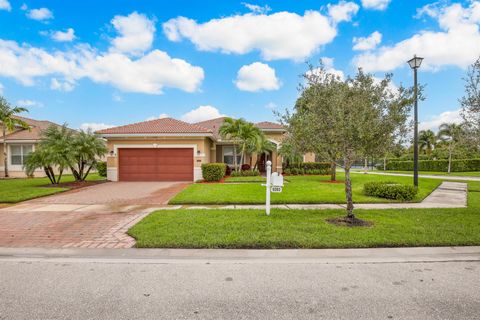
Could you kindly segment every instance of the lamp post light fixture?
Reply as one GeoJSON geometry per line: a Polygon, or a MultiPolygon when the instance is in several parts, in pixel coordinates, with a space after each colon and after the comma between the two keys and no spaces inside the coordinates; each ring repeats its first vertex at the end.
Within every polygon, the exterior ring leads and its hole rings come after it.
{"type": "Polygon", "coordinates": [[[418,156],[419,152],[418,145],[418,88],[417,75],[417,71],[420,67],[422,63],[423,59],[414,55],[414,57],[408,61],[409,66],[413,69],[414,73],[414,186],[418,188],[418,156]]]}

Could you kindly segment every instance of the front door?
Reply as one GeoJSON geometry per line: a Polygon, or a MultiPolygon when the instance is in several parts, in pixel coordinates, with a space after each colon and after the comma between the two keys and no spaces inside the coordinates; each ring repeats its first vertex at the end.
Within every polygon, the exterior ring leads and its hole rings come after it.
{"type": "Polygon", "coordinates": [[[266,162],[271,158],[269,154],[267,153],[263,153],[259,158],[258,164],[258,168],[261,173],[265,173],[266,171],[266,162]]]}

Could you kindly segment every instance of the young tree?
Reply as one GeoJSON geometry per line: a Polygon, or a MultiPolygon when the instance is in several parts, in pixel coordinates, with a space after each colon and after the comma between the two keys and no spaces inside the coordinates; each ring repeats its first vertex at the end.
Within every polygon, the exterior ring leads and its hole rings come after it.
{"type": "Polygon", "coordinates": [[[464,97],[460,99],[460,101],[462,108],[462,115],[465,121],[464,129],[466,132],[466,139],[470,140],[472,145],[480,149],[480,57],[470,66],[464,79],[465,83],[465,93],[464,97]]]}
{"type": "Polygon", "coordinates": [[[401,132],[401,128],[405,126],[413,100],[413,89],[406,89],[400,86],[396,92],[389,90],[391,82],[391,74],[380,81],[376,80],[372,75],[366,74],[360,69],[354,78],[343,80],[327,72],[324,67],[320,67],[305,74],[307,90],[311,91],[308,101],[300,108],[296,108],[294,113],[283,118],[287,120],[289,133],[294,136],[296,141],[309,143],[311,148],[319,149],[332,143],[339,156],[343,158],[345,173],[345,188],[347,208],[347,213],[344,221],[351,224],[359,223],[354,214],[350,169],[355,159],[362,158],[370,154],[383,154],[390,144],[393,138],[401,132]]]}
{"type": "Polygon", "coordinates": [[[448,173],[451,173],[452,156],[455,151],[456,147],[460,144],[464,136],[465,132],[462,125],[457,124],[453,123],[449,124],[444,122],[439,128],[438,137],[440,140],[447,144],[448,148],[448,173]]]}
{"type": "Polygon", "coordinates": [[[247,122],[243,119],[239,119],[225,118],[224,122],[220,128],[219,127],[219,132],[222,138],[232,141],[233,145],[233,152],[234,170],[236,171],[238,170],[237,159],[237,146],[240,142],[240,137],[242,128],[247,122]]]}
{"type": "Polygon", "coordinates": [[[28,112],[28,109],[20,107],[15,107],[10,104],[4,97],[0,96],[0,121],[2,124],[3,153],[4,157],[4,176],[9,178],[8,165],[8,156],[6,140],[6,135],[7,131],[14,131],[16,127],[20,127],[23,129],[30,129],[29,125],[24,121],[15,116],[23,112],[28,112]]]}
{"type": "Polygon", "coordinates": [[[260,134],[257,140],[252,142],[247,148],[247,152],[251,154],[257,154],[257,158],[253,168],[254,170],[258,169],[258,165],[260,156],[276,149],[276,145],[272,142],[268,140],[264,134],[260,130],[260,134]]]}
{"type": "Polygon", "coordinates": [[[240,166],[244,163],[245,156],[250,146],[258,146],[262,139],[263,133],[260,129],[253,124],[249,122],[244,122],[240,127],[240,131],[238,135],[240,146],[241,155],[240,166]]]}
{"type": "Polygon", "coordinates": [[[420,130],[418,139],[419,145],[419,149],[424,151],[426,155],[430,157],[435,147],[437,139],[437,137],[433,131],[431,130],[420,130]]]}

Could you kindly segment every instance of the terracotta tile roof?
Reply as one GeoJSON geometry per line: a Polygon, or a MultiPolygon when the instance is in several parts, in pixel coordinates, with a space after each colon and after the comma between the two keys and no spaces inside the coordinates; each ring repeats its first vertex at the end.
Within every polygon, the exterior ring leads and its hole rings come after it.
{"type": "Polygon", "coordinates": [[[264,122],[259,122],[255,124],[257,127],[263,130],[274,129],[276,130],[281,129],[285,130],[285,127],[282,125],[278,123],[263,121],[264,122]]]}
{"type": "Polygon", "coordinates": [[[219,129],[224,122],[227,117],[221,117],[217,118],[200,122],[197,122],[196,125],[209,129],[213,133],[213,137],[217,140],[221,138],[219,134],[219,129]]]}
{"type": "Polygon", "coordinates": [[[52,125],[57,126],[61,126],[57,124],[49,121],[43,120],[36,120],[24,117],[16,116],[16,118],[20,119],[30,125],[30,130],[20,129],[16,131],[6,135],[6,141],[19,140],[40,140],[42,131],[52,125]]]}
{"type": "Polygon", "coordinates": [[[210,134],[213,132],[209,129],[195,124],[191,124],[178,120],[170,118],[162,118],[153,120],[109,128],[94,132],[101,135],[104,134],[159,134],[190,133],[199,133],[210,134]]]}

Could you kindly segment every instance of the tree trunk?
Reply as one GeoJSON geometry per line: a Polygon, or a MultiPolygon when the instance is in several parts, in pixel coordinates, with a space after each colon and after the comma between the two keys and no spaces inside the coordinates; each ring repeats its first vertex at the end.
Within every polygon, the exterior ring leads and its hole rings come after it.
{"type": "Polygon", "coordinates": [[[90,167],[89,165],[89,167],[85,173],[85,174],[82,179],[82,181],[86,181],[85,180],[91,170],[93,166],[92,164],[90,167]]]}
{"type": "Polygon", "coordinates": [[[4,175],[6,178],[9,177],[8,168],[8,156],[7,152],[6,135],[6,130],[5,125],[2,125],[3,142],[3,146],[4,164],[4,175]]]}
{"type": "Polygon", "coordinates": [[[332,161],[331,164],[331,181],[336,181],[336,161],[332,161]]]}
{"type": "Polygon", "coordinates": [[[385,156],[384,159],[384,163],[383,168],[384,166],[384,171],[388,170],[386,169],[387,167],[387,161],[385,156]]]}
{"type": "Polygon", "coordinates": [[[49,172],[47,167],[45,167],[43,168],[46,175],[49,179],[52,185],[53,183],[54,185],[54,179],[53,181],[51,175],[50,177],[50,172],[49,172]]]}
{"type": "Polygon", "coordinates": [[[244,160],[245,150],[244,152],[245,146],[242,146],[241,151],[240,166],[240,171],[241,171],[244,160]]]}
{"type": "Polygon", "coordinates": [[[59,175],[57,181],[57,183],[60,183],[61,177],[62,179],[63,169],[59,169],[59,175]]]}
{"type": "Polygon", "coordinates": [[[452,155],[452,149],[450,145],[449,150],[449,154],[448,169],[448,174],[452,173],[451,172],[452,155]]]}
{"type": "Polygon", "coordinates": [[[345,190],[347,206],[347,214],[346,218],[350,220],[354,220],[355,216],[353,212],[354,207],[353,204],[352,187],[351,182],[350,171],[351,165],[350,160],[346,159],[345,160],[344,167],[345,173],[345,190]]]}
{"type": "Polygon", "coordinates": [[[364,160],[364,174],[367,174],[368,168],[368,160],[367,156],[364,160]]]}

